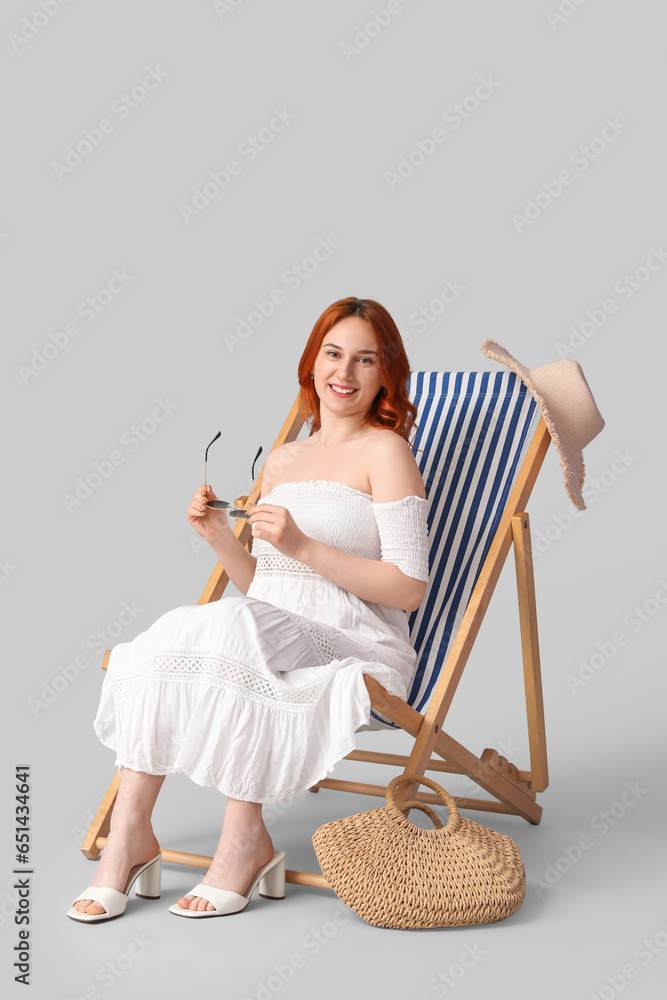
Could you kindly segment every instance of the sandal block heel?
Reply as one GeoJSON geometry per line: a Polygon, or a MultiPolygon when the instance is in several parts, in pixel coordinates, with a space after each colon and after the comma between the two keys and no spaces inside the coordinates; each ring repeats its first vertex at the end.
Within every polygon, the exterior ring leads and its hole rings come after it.
{"type": "Polygon", "coordinates": [[[136,880],[135,887],[135,896],[147,899],[159,899],[161,894],[161,857],[159,857],[143,870],[136,880]]]}
{"type": "Polygon", "coordinates": [[[264,898],[275,899],[285,899],[285,860],[284,855],[279,862],[270,869],[259,881],[259,895],[264,898]]]}
{"type": "Polygon", "coordinates": [[[200,882],[192,888],[187,895],[199,896],[211,903],[214,909],[210,910],[192,910],[180,907],[177,903],[169,908],[170,912],[186,918],[204,918],[222,916],[240,912],[246,908],[255,891],[259,888],[259,895],[271,899],[285,899],[285,856],[283,851],[274,851],[273,857],[256,871],[245,893],[241,894],[230,890],[222,889],[200,882]]]}

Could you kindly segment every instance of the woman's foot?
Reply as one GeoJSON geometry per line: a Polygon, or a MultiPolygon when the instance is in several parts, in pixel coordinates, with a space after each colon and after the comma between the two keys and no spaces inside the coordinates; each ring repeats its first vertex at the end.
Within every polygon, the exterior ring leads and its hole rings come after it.
{"type": "MultiPolygon", "coordinates": [[[[150,774],[121,765],[117,793],[111,816],[109,833],[94,877],[89,885],[111,888],[124,893],[131,867],[145,863],[155,857],[160,848],[151,825],[151,815],[157,796],[166,776],[150,774]]],[[[99,902],[82,898],[74,902],[73,907],[80,912],[97,915],[107,912],[99,902]]]]}
{"type": "MultiPolygon", "coordinates": [[[[154,858],[160,848],[149,819],[140,823],[126,824],[121,828],[114,827],[109,833],[106,844],[103,850],[96,873],[90,884],[96,886],[104,886],[124,892],[130,869],[135,866],[144,863],[154,858]]],[[[104,908],[98,901],[82,899],[74,902],[74,909],[94,915],[106,912],[104,908]]]]}
{"type": "MultiPolygon", "coordinates": [[[[272,840],[261,819],[261,805],[259,815],[259,823],[256,819],[251,824],[243,826],[243,818],[240,823],[236,821],[238,811],[229,808],[233,800],[229,800],[224,829],[216,852],[209,869],[200,881],[204,884],[217,888],[229,890],[244,895],[248,888],[256,871],[273,857],[274,850],[272,840]]],[[[209,901],[198,896],[187,894],[176,901],[181,908],[195,910],[212,910],[216,908],[209,901]]]]}

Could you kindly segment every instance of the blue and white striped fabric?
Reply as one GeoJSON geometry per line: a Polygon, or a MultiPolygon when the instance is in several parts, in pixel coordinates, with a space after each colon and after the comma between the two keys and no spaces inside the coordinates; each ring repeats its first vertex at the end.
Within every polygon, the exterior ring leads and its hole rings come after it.
{"type": "MultiPolygon", "coordinates": [[[[428,590],[420,607],[409,615],[410,639],[417,653],[417,663],[408,703],[421,712],[425,710],[462,618],[498,526],[526,448],[541,413],[533,397],[515,371],[493,372],[411,372],[408,387],[410,399],[417,407],[417,431],[411,443],[430,503],[428,519],[430,549],[428,590]]],[[[375,719],[387,721],[373,713],[375,719]]]]}

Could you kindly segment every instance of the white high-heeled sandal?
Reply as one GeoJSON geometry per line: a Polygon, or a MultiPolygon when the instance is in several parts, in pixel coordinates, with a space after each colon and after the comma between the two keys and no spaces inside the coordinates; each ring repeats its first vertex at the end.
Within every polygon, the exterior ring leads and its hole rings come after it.
{"type": "Polygon", "coordinates": [[[256,871],[244,895],[229,890],[221,889],[200,882],[185,895],[199,896],[213,904],[215,910],[192,910],[181,908],[177,903],[169,908],[169,912],[186,917],[213,917],[232,914],[244,910],[258,887],[260,896],[271,899],[285,899],[285,854],[281,851],[274,851],[273,857],[256,871]]]}
{"type": "Polygon", "coordinates": [[[85,922],[97,922],[121,915],[126,908],[131,887],[136,882],[135,895],[141,898],[158,899],[161,893],[161,850],[155,857],[146,863],[135,866],[131,869],[123,892],[107,887],[90,885],[76,897],[66,914],[73,919],[85,922]],[[105,912],[100,914],[92,914],[75,909],[74,903],[84,899],[93,900],[105,908],[105,912]]]}

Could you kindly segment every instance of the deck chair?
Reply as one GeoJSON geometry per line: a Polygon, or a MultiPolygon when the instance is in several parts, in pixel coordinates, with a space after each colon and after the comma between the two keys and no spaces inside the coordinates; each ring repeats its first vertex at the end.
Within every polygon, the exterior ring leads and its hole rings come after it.
{"type": "MultiPolygon", "coordinates": [[[[346,759],[400,767],[404,773],[423,774],[429,770],[467,775],[493,798],[454,797],[458,808],[515,814],[537,825],[543,812],[535,797],[548,786],[546,744],[529,521],[525,508],[551,439],[538,405],[514,370],[493,372],[410,372],[408,393],[417,410],[418,432],[411,443],[430,504],[428,521],[430,549],[428,590],[420,607],[408,615],[410,639],[417,653],[416,670],[407,701],[391,695],[372,677],[365,677],[375,719],[407,732],[414,740],[409,756],[354,749],[346,759]],[[514,549],[529,743],[530,769],[522,770],[489,747],[478,757],[445,732],[442,727],[511,545],[514,549]]],[[[120,777],[117,771],[80,848],[86,857],[96,859],[105,844],[120,777]]],[[[311,790],[332,789],[384,797],[386,786],[330,778],[321,781],[311,790]]],[[[223,566],[217,563],[198,603],[219,600],[230,580],[223,566]]],[[[297,438],[303,425],[297,398],[272,447],[297,438]]],[[[212,858],[163,848],[164,862],[208,869],[212,858]]],[[[441,804],[439,797],[414,784],[398,786],[396,801],[412,799],[441,804]]],[[[287,871],[287,882],[331,888],[321,874],[287,871]]],[[[240,518],[233,529],[241,543],[252,549],[251,525],[240,518]]],[[[263,472],[259,473],[251,495],[258,496],[263,472]]],[[[101,668],[106,669],[111,652],[107,650],[101,668]]]]}

